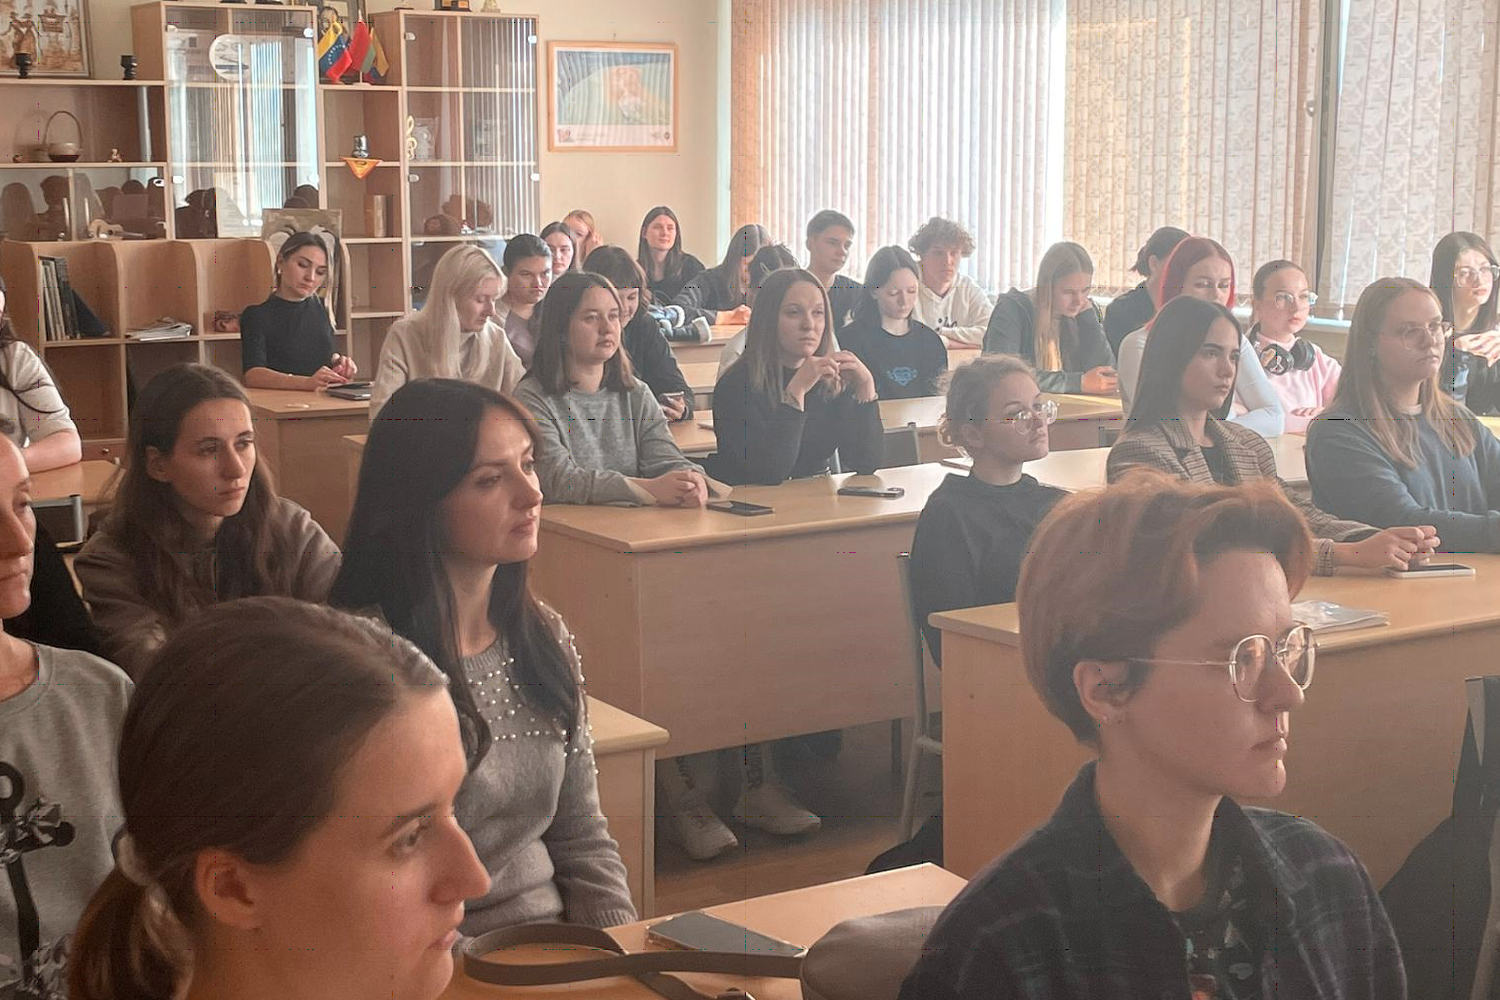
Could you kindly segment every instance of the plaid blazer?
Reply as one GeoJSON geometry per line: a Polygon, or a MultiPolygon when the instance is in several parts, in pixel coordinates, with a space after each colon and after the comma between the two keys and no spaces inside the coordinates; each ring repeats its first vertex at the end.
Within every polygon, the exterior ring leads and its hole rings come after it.
{"type": "MultiPolygon", "coordinates": [[[[1254,431],[1237,424],[1221,421],[1209,414],[1205,430],[1225,457],[1228,482],[1222,485],[1235,485],[1272,478],[1302,515],[1315,540],[1316,558],[1314,573],[1330,576],[1334,571],[1333,543],[1364,539],[1378,530],[1359,522],[1343,520],[1326,513],[1288,487],[1277,474],[1273,453],[1267,441],[1254,431]]],[[[1107,481],[1116,482],[1128,469],[1138,466],[1151,467],[1193,483],[1213,484],[1213,478],[1200,446],[1178,419],[1167,419],[1148,427],[1127,430],[1110,450],[1107,461],[1107,481]]]]}

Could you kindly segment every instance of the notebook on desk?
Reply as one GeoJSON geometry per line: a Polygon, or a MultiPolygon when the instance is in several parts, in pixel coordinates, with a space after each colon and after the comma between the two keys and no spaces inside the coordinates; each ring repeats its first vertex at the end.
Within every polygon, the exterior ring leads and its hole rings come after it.
{"type": "Polygon", "coordinates": [[[328,395],[343,399],[355,401],[367,401],[371,399],[372,393],[371,388],[373,383],[367,382],[356,382],[332,387],[326,390],[328,395]]]}

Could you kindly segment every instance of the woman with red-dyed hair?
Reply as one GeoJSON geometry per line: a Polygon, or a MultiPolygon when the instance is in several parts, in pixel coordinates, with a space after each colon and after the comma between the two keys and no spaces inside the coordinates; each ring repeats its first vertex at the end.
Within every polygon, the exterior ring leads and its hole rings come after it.
{"type": "MultiPolygon", "coordinates": [[[[1233,262],[1226,249],[1216,241],[1202,237],[1189,237],[1178,244],[1167,261],[1158,293],[1157,310],[1179,295],[1188,295],[1234,309],[1236,292],[1233,262]]],[[[1242,337],[1240,360],[1232,398],[1234,415],[1227,410],[1219,416],[1252,429],[1263,437],[1275,437],[1284,432],[1284,407],[1249,342],[1242,337]]],[[[1124,337],[1119,349],[1117,368],[1124,409],[1128,415],[1140,374],[1142,357],[1150,328],[1150,324],[1124,337]]]]}

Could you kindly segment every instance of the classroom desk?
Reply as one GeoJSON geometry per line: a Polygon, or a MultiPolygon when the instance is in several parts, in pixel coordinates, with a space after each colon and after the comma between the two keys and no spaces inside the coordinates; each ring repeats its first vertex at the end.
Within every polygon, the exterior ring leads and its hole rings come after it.
{"type": "Polygon", "coordinates": [[[44,472],[32,474],[32,496],[34,501],[63,500],[76,494],[80,497],[86,515],[97,509],[107,500],[110,482],[119,469],[115,463],[101,460],[90,460],[76,463],[44,472]]]}
{"type": "MultiPolygon", "coordinates": [[[[654,768],[656,748],[668,742],[668,731],[597,698],[599,685],[590,682],[589,714],[594,737],[601,807],[626,865],[633,900],[641,914],[654,912],[654,768]]],[[[367,434],[345,436],[342,442],[346,457],[346,480],[349,496],[355,495],[360,464],[367,434]]]]}
{"type": "Polygon", "coordinates": [[[681,364],[680,368],[687,383],[695,398],[695,409],[709,409],[712,405],[712,397],[718,374],[718,360],[681,364]]]}
{"type": "Polygon", "coordinates": [[[593,694],[671,731],[664,755],[677,755],[909,716],[912,704],[909,627],[898,585],[895,554],[909,549],[917,515],[948,470],[933,463],[885,471],[874,477],[817,477],[773,487],[736,487],[733,497],[776,507],[771,515],[743,517],[702,509],[545,506],[538,552],[530,563],[531,581],[539,594],[562,613],[574,632],[593,694]],[[890,500],[837,496],[837,486],[848,480],[902,486],[906,495],[890,500]]]}
{"type": "Polygon", "coordinates": [[[957,344],[945,340],[945,344],[948,358],[948,366],[950,370],[978,358],[982,353],[982,345],[957,344]]]}
{"type": "MultiPolygon", "coordinates": [[[[963,887],[964,880],[943,869],[928,864],[709,907],[706,912],[761,933],[802,946],[810,946],[835,925],[848,919],[919,906],[946,906],[963,887]]],[[[457,963],[453,980],[438,1000],[520,1000],[542,996],[570,996],[606,1000],[661,1000],[658,994],[634,980],[622,978],[548,987],[507,988],[482,984],[466,977],[457,963]]],[[[792,980],[684,974],[681,978],[709,997],[736,985],[760,1000],[802,1000],[800,984],[792,980]]],[[[647,951],[645,921],[611,929],[610,934],[631,952],[647,951]]],[[[517,958],[533,954],[537,961],[555,961],[559,949],[534,946],[514,951],[517,958]]]]}
{"type": "Polygon", "coordinates": [[[744,329],[743,325],[714,325],[712,329],[712,339],[707,342],[670,342],[671,349],[679,365],[713,362],[716,366],[719,362],[725,345],[744,329]]]}
{"type": "MultiPolygon", "coordinates": [[[[1456,558],[1479,571],[1475,578],[1443,578],[1409,582],[1368,575],[1311,578],[1298,597],[1386,611],[1391,625],[1322,636],[1315,678],[1303,707],[1291,714],[1286,791],[1274,800],[1255,802],[1309,818],[1349,844],[1380,886],[1394,873],[1410,851],[1449,812],[1466,710],[1464,678],[1487,671],[1500,640],[1500,555],[1466,554],[1456,558]]],[[[933,615],[930,621],[943,630],[945,864],[968,876],[1049,817],[1077,768],[1090,756],[1045,708],[1027,681],[1019,656],[1016,605],[1001,605],[933,615]]]]}
{"type": "Polygon", "coordinates": [[[277,493],[305,507],[336,543],[342,542],[353,494],[346,492],[346,477],[339,457],[342,437],[367,431],[369,424],[369,402],[345,400],[322,393],[246,388],[256,426],[257,454],[274,474],[277,493]]]}
{"type": "Polygon", "coordinates": [[[717,450],[717,441],[712,422],[712,411],[696,411],[689,420],[669,423],[669,429],[678,446],[686,456],[700,457],[713,453],[717,450]]]}

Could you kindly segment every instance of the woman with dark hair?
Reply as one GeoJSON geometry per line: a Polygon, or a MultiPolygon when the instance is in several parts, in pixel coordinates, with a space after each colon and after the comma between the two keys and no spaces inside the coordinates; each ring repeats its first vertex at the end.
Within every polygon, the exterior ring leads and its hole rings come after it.
{"type": "Polygon", "coordinates": [[[1302,515],[1315,538],[1315,572],[1326,576],[1342,565],[1375,569],[1405,569],[1414,561],[1421,562],[1437,547],[1436,531],[1431,527],[1404,527],[1378,531],[1366,524],[1334,518],[1296,494],[1279,478],[1270,445],[1251,429],[1219,420],[1214,414],[1232,392],[1238,365],[1243,361],[1239,323],[1225,306],[1182,295],[1166,304],[1156,317],[1146,347],[1141,385],[1124,432],[1108,454],[1108,481],[1115,482],[1135,466],[1154,468],[1191,482],[1232,486],[1264,479],[1275,483],[1302,515]]]}
{"type": "Polygon", "coordinates": [[[1334,400],[1308,430],[1307,459],[1314,502],[1331,512],[1377,525],[1436,524],[1447,549],[1460,552],[1500,552],[1500,442],[1478,418],[1441,389],[1440,369],[1452,329],[1434,292],[1419,282],[1405,278],[1381,278],[1364,290],[1353,314],[1341,380],[1334,400]]]}
{"type": "Polygon", "coordinates": [[[739,228],[731,238],[722,261],[686,282],[682,290],[671,302],[683,309],[688,321],[701,317],[711,324],[744,322],[748,321],[749,264],[759,249],[774,242],[767,231],[760,225],[748,224],[739,228]]]}
{"type": "Polygon", "coordinates": [[[641,223],[636,260],[647,275],[652,302],[664,305],[673,302],[687,283],[703,273],[705,268],[699,259],[683,250],[680,222],[670,207],[662,205],[653,208],[647,212],[641,223]]]}
{"type": "Polygon", "coordinates": [[[1013,289],[998,297],[985,334],[984,352],[1019,356],[1036,367],[1039,386],[1045,391],[1111,394],[1119,387],[1112,352],[1104,338],[1090,293],[1095,265],[1085,249],[1077,243],[1065,242],[1050,246],[1040,261],[1035,289],[1028,291],[1013,289]]]}
{"type": "Polygon", "coordinates": [[[718,380],[714,393],[718,475],[733,484],[753,483],[778,484],[788,479],[827,473],[835,449],[844,468],[868,474],[878,470],[882,458],[883,436],[874,377],[853,352],[832,350],[832,332],[826,291],[809,271],[788,268],[771,273],[760,289],[747,329],[745,353],[718,380]]]}
{"type": "Polygon", "coordinates": [[[1115,297],[1105,309],[1103,324],[1104,334],[1112,351],[1118,355],[1121,342],[1128,334],[1149,324],[1157,309],[1155,299],[1163,267],[1171,252],[1189,234],[1180,228],[1168,226],[1156,229],[1140,249],[1131,270],[1145,279],[1133,289],[1115,297]]]}
{"type": "MultiPolygon", "coordinates": [[[[512,237],[506,244],[501,265],[505,281],[503,292],[494,302],[495,322],[504,329],[509,344],[527,368],[531,366],[540,320],[541,304],[552,282],[554,260],[552,247],[538,236],[523,233],[512,237]]],[[[501,387],[502,391],[510,391],[510,387],[501,387]]]]}
{"type": "Polygon", "coordinates": [[[414,646],[373,621],[282,598],[251,598],[207,609],[168,639],[130,704],[118,744],[118,786],[124,821],[114,864],[83,916],[70,948],[72,1000],[165,1000],[273,996],[290,1000],[435,1000],[450,980],[464,901],[485,891],[487,877],[453,811],[468,769],[454,707],[441,672],[414,646]]]}
{"type": "MultiPolygon", "coordinates": [[[[1232,309],[1235,305],[1235,275],[1233,263],[1227,251],[1215,240],[1190,236],[1176,246],[1163,269],[1157,300],[1158,307],[1183,294],[1232,309]]],[[[1284,430],[1284,412],[1280,401],[1248,340],[1242,339],[1233,396],[1218,416],[1252,429],[1262,437],[1278,437],[1284,430]]],[[[1142,377],[1142,356],[1150,330],[1149,326],[1133,332],[1122,341],[1117,362],[1119,386],[1126,415],[1130,413],[1138,382],[1142,377]]]]}
{"type": "Polygon", "coordinates": [[[1339,382],[1341,366],[1314,343],[1299,336],[1306,324],[1317,299],[1302,268],[1290,260],[1274,260],[1256,270],[1253,281],[1252,324],[1247,332],[1247,336],[1283,405],[1286,432],[1304,433],[1311,420],[1332,401],[1339,382]]]}
{"type": "Polygon", "coordinates": [[[81,439],[52,376],[36,351],[17,338],[6,307],[5,283],[0,279],[0,416],[5,422],[3,434],[21,448],[31,473],[46,471],[79,462],[82,457],[81,439]]]}
{"type": "Polygon", "coordinates": [[[1089,756],[1049,820],[974,878],[939,918],[900,994],[902,1000],[1297,997],[1301,1000],[1406,1000],[1406,981],[1398,942],[1370,877],[1348,848],[1306,819],[1238,803],[1275,797],[1286,786],[1289,721],[1315,677],[1317,642],[1290,604],[1306,580],[1313,557],[1304,522],[1272,483],[1202,487],[1143,472],[1107,490],[1079,493],[1060,502],[1032,539],[1018,586],[1021,655],[1030,685],[1052,715],[1068,726],[1089,756]],[[1087,572],[1080,571],[1079,552],[1088,552],[1087,572]]]}
{"type": "Polygon", "coordinates": [[[896,245],[877,249],[866,268],[863,289],[850,320],[840,332],[844,348],[853,353],[874,376],[880,399],[901,399],[939,395],[938,383],[948,368],[947,348],[939,335],[914,317],[920,280],[918,264],[906,250],[896,245]]]}
{"type": "Polygon", "coordinates": [[[551,272],[553,280],[565,273],[576,272],[582,269],[582,262],[573,233],[562,221],[548,223],[541,231],[539,237],[551,250],[551,272]]]}
{"type": "Polygon", "coordinates": [[[274,291],[262,304],[249,306],[241,313],[240,326],[243,379],[247,387],[314,391],[350,381],[357,372],[353,360],[335,351],[335,332],[327,306],[318,293],[328,278],[329,266],[327,251],[319,235],[301,231],[287,238],[276,257],[274,291]]]}
{"type": "MultiPolygon", "coordinates": [[[[789,248],[782,244],[772,244],[760,248],[751,260],[748,277],[749,281],[747,303],[753,310],[760,289],[771,274],[785,268],[797,268],[797,262],[789,248]]],[[[744,353],[747,330],[742,329],[727,341],[721,353],[715,381],[721,378],[729,368],[744,353]]],[[[830,351],[839,351],[836,331],[830,330],[830,351]]]]}
{"type": "Polygon", "coordinates": [[[304,508],[276,495],[269,474],[258,464],[249,405],[241,387],[217,368],[181,363],[161,371],[140,392],[131,415],[125,461],[109,515],[77,556],[74,569],[105,640],[107,655],[138,680],[146,669],[152,653],[170,633],[207,606],[240,596],[287,596],[318,603],[324,600],[339,566],[339,550],[304,508]]]}
{"type": "Polygon", "coordinates": [[[671,434],[661,408],[646,385],[633,375],[631,360],[621,346],[620,298],[608,280],[590,272],[561,277],[546,299],[532,369],[517,387],[516,398],[531,411],[541,443],[537,457],[538,473],[547,502],[583,504],[618,503],[697,507],[707,501],[707,484],[701,469],[684,456],[671,434]]]}
{"type": "Polygon", "coordinates": [[[1500,262],[1484,239],[1471,232],[1453,232],[1441,238],[1434,250],[1429,285],[1441,305],[1444,319],[1454,330],[1445,358],[1441,376],[1443,387],[1474,413],[1483,415],[1500,411],[1500,301],[1495,290],[1500,281],[1500,262]]]}
{"type": "Polygon", "coordinates": [[[536,553],[542,496],[534,462],[540,439],[530,414],[513,400],[482,386],[450,380],[423,380],[402,388],[370,429],[348,532],[347,557],[330,599],[336,606],[375,612],[425,653],[447,676],[472,760],[482,754],[458,795],[454,808],[490,876],[489,890],[468,905],[462,931],[470,935],[513,924],[561,919],[601,927],[634,921],[623,865],[601,812],[578,657],[561,617],[534,598],[527,584],[528,561],[536,553]]]}
{"type": "Polygon", "coordinates": [[[644,307],[650,296],[645,275],[640,266],[622,247],[602,246],[591,254],[584,270],[602,276],[613,285],[620,299],[623,347],[635,374],[652,392],[668,420],[674,422],[690,419],[693,413],[693,393],[660,326],[644,307]]]}

